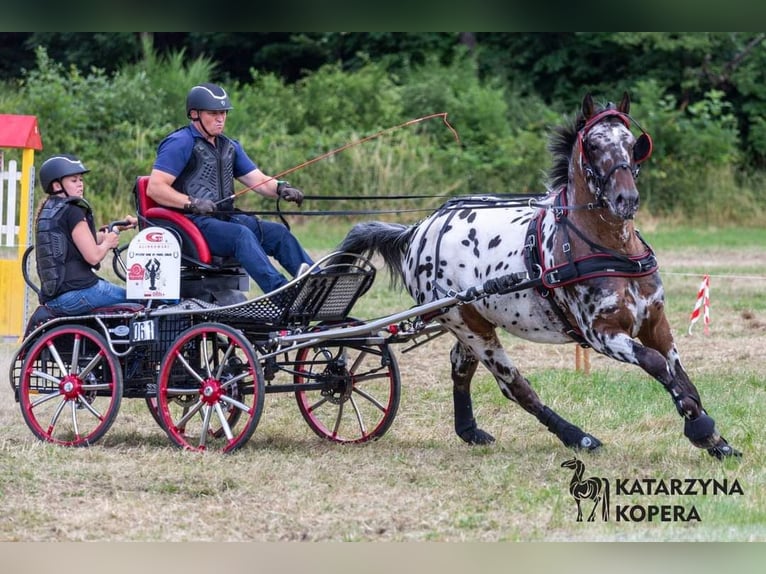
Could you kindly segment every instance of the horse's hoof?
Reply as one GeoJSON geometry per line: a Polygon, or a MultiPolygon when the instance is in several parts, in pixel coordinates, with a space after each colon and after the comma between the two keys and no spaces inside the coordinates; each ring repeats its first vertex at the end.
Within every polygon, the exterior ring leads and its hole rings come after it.
{"type": "Polygon", "coordinates": [[[589,434],[585,434],[579,441],[579,443],[573,446],[576,450],[580,450],[593,451],[597,449],[602,446],[602,442],[598,439],[589,434]]]}
{"type": "Polygon", "coordinates": [[[742,456],[742,453],[731,446],[722,439],[723,444],[712,447],[707,449],[708,453],[719,460],[723,460],[725,458],[733,457],[738,458],[742,456]]]}
{"type": "Polygon", "coordinates": [[[684,433],[693,445],[699,448],[714,448],[717,446],[718,438],[715,428],[715,421],[709,415],[702,413],[695,419],[686,419],[684,422],[684,433]]]}
{"type": "Polygon", "coordinates": [[[484,445],[493,443],[495,439],[492,435],[478,428],[473,428],[460,433],[460,438],[467,443],[473,445],[484,445]]]}

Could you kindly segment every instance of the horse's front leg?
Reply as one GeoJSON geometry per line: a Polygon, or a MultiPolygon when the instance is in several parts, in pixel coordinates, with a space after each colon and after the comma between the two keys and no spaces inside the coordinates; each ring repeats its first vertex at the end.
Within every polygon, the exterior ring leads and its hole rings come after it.
{"type": "Polygon", "coordinates": [[[597,344],[596,350],[618,360],[636,364],[661,383],[671,396],[678,413],[684,418],[684,434],[695,447],[707,449],[708,453],[719,459],[729,456],[741,456],[740,452],[735,449],[718,433],[714,421],[703,408],[699,393],[682,366],[665,314],[647,323],[638,336],[640,343],[625,333],[619,333],[598,338],[603,344],[597,344]]]}
{"type": "Polygon", "coordinates": [[[684,419],[684,434],[695,447],[707,449],[710,455],[720,459],[730,456],[741,456],[741,452],[733,448],[718,432],[714,419],[708,415],[703,406],[698,391],[689,378],[681,363],[674,344],[666,357],[658,351],[633,341],[633,352],[640,366],[660,382],[669,393],[678,412],[684,419]]]}

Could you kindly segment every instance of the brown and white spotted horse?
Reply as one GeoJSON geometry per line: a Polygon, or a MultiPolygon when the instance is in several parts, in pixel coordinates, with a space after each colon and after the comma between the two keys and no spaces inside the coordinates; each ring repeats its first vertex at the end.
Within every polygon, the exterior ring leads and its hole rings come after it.
{"type": "Polygon", "coordinates": [[[451,351],[455,430],[466,443],[487,444],[495,438],[477,426],[472,409],[471,381],[480,361],[495,377],[502,393],[537,418],[569,448],[594,450],[603,443],[546,406],[500,345],[496,331],[498,327],[529,341],[554,344],[576,342],[617,360],[639,366],[663,385],[684,421],[684,433],[693,444],[718,458],[741,455],[720,435],[682,365],[664,310],[664,293],[654,253],[637,232],[633,220],[640,203],[636,180],[640,164],[650,156],[653,142],[645,131],[636,138],[630,128],[635,122],[629,115],[630,99],[626,92],[619,105],[596,106],[590,94],[584,97],[581,109],[571,124],[553,129],[549,147],[554,159],[547,183],[549,193],[519,200],[519,196],[455,198],[414,226],[369,221],[355,225],[338,248],[353,253],[381,254],[396,281],[400,278],[418,306],[505,275],[518,274],[529,279],[503,293],[480,298],[472,303],[448,307],[437,319],[458,339],[451,351]]]}

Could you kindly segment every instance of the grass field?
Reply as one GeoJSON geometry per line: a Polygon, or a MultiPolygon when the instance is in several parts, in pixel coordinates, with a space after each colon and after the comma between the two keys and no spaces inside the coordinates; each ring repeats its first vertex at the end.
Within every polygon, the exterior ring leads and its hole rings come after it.
{"type": "MultiPolygon", "coordinates": [[[[233,455],[187,453],[174,449],[140,400],[125,400],[116,422],[102,441],[89,449],[67,449],[38,442],[25,425],[8,384],[0,385],[0,541],[438,541],[442,542],[517,541],[766,541],[766,462],[763,425],[766,415],[766,232],[761,229],[694,230],[674,225],[669,231],[653,221],[641,230],[658,253],[667,293],[670,319],[684,363],[722,434],[745,455],[741,460],[718,461],[690,445],[666,391],[641,371],[592,354],[590,374],[575,370],[574,346],[541,346],[504,336],[510,354],[547,404],[605,442],[601,452],[581,455],[586,475],[609,479],[612,489],[610,519],[576,522],[576,505],[567,488],[573,472],[560,465],[574,455],[530,416],[502,397],[493,379],[480,368],[473,386],[477,422],[498,440],[489,447],[468,447],[454,435],[448,356],[451,339],[443,337],[398,357],[403,379],[402,403],[392,428],[377,443],[342,447],[320,441],[302,420],[291,395],[267,395],[263,417],[250,443],[233,455]],[[702,274],[710,274],[712,322],[707,336],[699,323],[691,336],[685,333],[702,274]],[[646,493],[646,484],[696,484],[693,494],[646,493]],[[701,484],[728,485],[725,493],[700,492],[701,484]],[[616,483],[641,485],[641,490],[616,491],[616,483]]],[[[381,271],[371,292],[354,308],[354,316],[373,319],[413,305],[409,297],[389,290],[386,273],[381,271]]],[[[347,221],[294,225],[295,232],[316,256],[331,250],[351,225],[347,221]]],[[[14,345],[2,345],[2,372],[6,374],[14,345]]]]}

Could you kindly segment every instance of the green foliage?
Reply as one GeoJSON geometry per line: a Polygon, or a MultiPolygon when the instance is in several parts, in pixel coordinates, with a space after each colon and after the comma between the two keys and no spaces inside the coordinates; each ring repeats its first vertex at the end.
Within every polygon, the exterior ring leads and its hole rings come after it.
{"type": "Polygon", "coordinates": [[[371,62],[356,72],[349,74],[342,71],[338,65],[334,64],[326,66],[299,82],[297,89],[304,103],[303,112],[303,125],[308,128],[324,129],[329,128],[339,132],[366,131],[374,131],[390,125],[400,119],[399,114],[401,110],[399,99],[399,92],[382,64],[371,62]]]}
{"type": "Polygon", "coordinates": [[[748,213],[755,217],[762,211],[755,192],[743,188],[737,181],[735,169],[741,160],[737,147],[738,138],[736,120],[721,91],[713,90],[707,92],[704,98],[681,109],[674,97],[670,95],[654,80],[639,81],[631,90],[634,101],[632,115],[649,130],[654,142],[654,153],[641,172],[640,187],[645,208],[657,214],[682,213],[716,223],[739,218],[748,213]]]}
{"type": "MultiPolygon", "coordinates": [[[[314,199],[303,208],[313,211],[355,209],[384,210],[433,208],[446,194],[540,192],[550,158],[546,148],[548,130],[574,112],[585,92],[567,92],[572,105],[550,104],[521,78],[489,74],[486,47],[473,51],[455,50],[449,58],[423,52],[421,60],[395,57],[373,61],[357,53],[352,72],[338,62],[327,64],[289,84],[278,74],[251,69],[249,82],[230,81],[227,85],[234,107],[228,118],[227,134],[239,140],[266,173],[286,177],[313,197],[348,196],[356,199],[337,202],[314,199]],[[398,198],[382,204],[370,196],[433,196],[431,200],[398,198]],[[445,118],[422,118],[446,112],[445,118]]],[[[221,76],[216,62],[205,56],[190,58],[184,50],[159,55],[145,39],[142,59],[111,73],[96,67],[85,70],[53,60],[42,46],[36,50],[37,66],[0,91],[0,106],[4,112],[37,115],[45,148],[40,157],[63,152],[79,154],[90,169],[87,193],[101,221],[132,210],[131,189],[136,176],[149,173],[157,145],[166,134],[186,123],[184,100],[190,86],[221,76]]],[[[598,97],[617,99],[624,88],[632,94],[632,114],[654,138],[654,154],[641,171],[642,210],[659,215],[679,215],[713,223],[755,221],[763,215],[765,180],[760,172],[740,168],[748,163],[739,145],[740,130],[732,101],[719,89],[709,89],[694,99],[681,100],[658,79],[622,79],[619,86],[593,83],[606,91],[593,93],[598,97]]],[[[653,34],[589,35],[587,42],[593,52],[631,48],[643,54],[650,45],[666,54],[680,49],[696,57],[711,45],[710,37],[688,38],[653,34]]],[[[766,123],[755,114],[747,135],[751,154],[766,149],[766,123]]],[[[567,36],[540,35],[517,55],[522,62],[544,46],[557,47],[567,36]]],[[[562,52],[555,52],[534,65],[553,70],[566,60],[562,52]]],[[[243,209],[272,209],[261,197],[250,193],[243,200],[243,209]]],[[[340,49],[321,35],[308,35],[303,41],[319,43],[329,52],[340,49]]],[[[758,88],[750,85],[748,93],[753,114],[758,110],[758,88]]],[[[428,41],[443,42],[447,36],[431,36],[428,41]]]]}
{"type": "Polygon", "coordinates": [[[130,66],[112,75],[99,68],[91,68],[87,75],[74,66],[67,67],[51,59],[44,48],[37,48],[37,68],[28,72],[21,84],[21,97],[13,112],[37,116],[43,138],[44,150],[38,159],[40,163],[48,156],[58,153],[72,153],[78,155],[92,172],[88,176],[86,193],[95,210],[107,220],[117,208],[121,215],[132,210],[132,199],[129,193],[136,176],[148,173],[154,158],[157,142],[184,118],[184,98],[189,85],[206,80],[212,68],[210,61],[198,60],[186,67],[181,54],[162,60],[149,58],[142,65],[130,66]]]}

